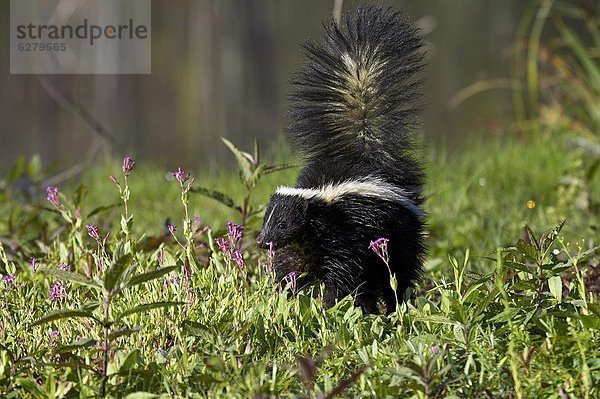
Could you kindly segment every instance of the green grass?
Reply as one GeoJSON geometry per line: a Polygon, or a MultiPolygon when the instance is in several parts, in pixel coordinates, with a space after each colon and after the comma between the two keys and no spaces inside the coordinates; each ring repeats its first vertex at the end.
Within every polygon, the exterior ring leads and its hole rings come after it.
{"type": "MultiPolygon", "coordinates": [[[[585,180],[586,161],[579,150],[567,150],[567,139],[555,133],[533,137],[508,137],[478,142],[453,152],[430,149],[427,163],[430,256],[424,281],[400,312],[389,316],[363,316],[349,298],[325,310],[316,295],[306,291],[292,296],[278,292],[271,275],[256,264],[267,257],[252,245],[260,219],[251,222],[243,245],[247,268],[241,270],[211,242],[224,233],[224,223],[239,216],[214,200],[192,193],[189,199],[189,216],[198,215],[214,229],[193,238],[208,247],[188,252],[171,240],[159,239],[166,218],[178,226],[177,237],[185,247],[184,214],[178,182],[165,180],[165,171],[140,162],[129,178],[131,193],[129,209],[134,216],[129,239],[120,224],[122,206],[79,221],[69,204],[74,185],[62,187],[64,205],[78,221],[73,229],[40,195],[24,200],[9,182],[3,182],[0,229],[3,245],[0,273],[15,275],[16,283],[0,282],[0,397],[95,397],[104,392],[110,397],[147,397],[138,392],[187,397],[333,397],[457,397],[600,397],[600,308],[595,294],[589,292],[589,276],[599,259],[589,248],[598,243],[596,207],[600,183],[585,180]],[[105,247],[88,238],[84,224],[97,223],[101,233],[111,232],[105,247]],[[50,285],[62,280],[68,296],[58,301],[49,300],[50,285]],[[539,239],[539,233],[567,219],[559,238],[539,239]],[[109,351],[104,350],[105,332],[121,331],[124,335],[109,340],[109,351]],[[78,308],[80,318],[58,313],[46,320],[45,314],[78,308]],[[59,263],[70,263],[77,275],[56,272],[59,263]],[[152,271],[131,288],[133,276],[152,271]],[[34,256],[40,270],[33,272],[28,260],[34,256]],[[530,225],[536,233],[532,239],[523,226],[530,225]],[[135,308],[153,302],[156,309],[135,308]],[[159,246],[164,249],[161,264],[159,246]],[[185,269],[193,272],[187,280],[185,269]]],[[[106,161],[80,178],[89,192],[80,205],[82,218],[99,205],[120,203],[118,191],[107,176],[121,176],[119,161],[106,161]]],[[[224,191],[239,203],[245,193],[236,175],[228,172],[197,171],[195,185],[224,191]]],[[[291,184],[298,170],[287,170],[261,179],[251,199],[258,210],[278,184],[291,184]]]]}

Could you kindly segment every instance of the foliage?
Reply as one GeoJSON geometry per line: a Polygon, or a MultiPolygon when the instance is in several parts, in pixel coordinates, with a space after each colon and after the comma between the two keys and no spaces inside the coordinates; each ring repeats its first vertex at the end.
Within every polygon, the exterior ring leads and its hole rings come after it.
{"type": "MultiPolygon", "coordinates": [[[[148,216],[137,207],[135,183],[138,179],[154,180],[138,167],[127,183],[114,178],[122,203],[119,217],[114,206],[89,208],[79,187],[71,197],[58,190],[56,198],[48,194],[49,207],[15,202],[7,192],[7,202],[21,214],[37,213],[44,233],[33,238],[3,245],[0,255],[3,279],[0,289],[3,318],[0,327],[0,394],[7,397],[143,396],[142,392],[168,396],[201,397],[332,397],[336,396],[413,397],[595,397],[600,383],[600,308],[595,294],[589,291],[589,277],[599,259],[588,241],[568,245],[560,225],[540,235],[524,226],[522,238],[487,256],[496,246],[484,238],[487,229],[469,224],[479,256],[457,255],[460,241],[440,240],[437,247],[442,221],[451,204],[442,202],[446,194],[432,195],[433,247],[427,277],[417,295],[391,316],[363,316],[349,298],[326,310],[319,299],[319,287],[291,296],[279,293],[270,271],[270,260],[249,243],[252,237],[242,238],[243,227],[231,222],[222,238],[214,239],[213,230],[193,217],[197,196],[189,197],[195,183],[189,174],[179,170],[173,175],[179,184],[171,184],[183,206],[183,232],[170,223],[166,236],[139,235],[136,224],[148,216]]],[[[537,213],[546,221],[558,215],[552,210],[560,198],[551,196],[531,210],[524,205],[529,194],[516,191],[522,212],[537,213]]],[[[446,173],[455,180],[437,190],[464,187],[468,161],[459,173],[446,173]]],[[[578,211],[567,207],[564,211],[580,233],[587,222],[574,216],[578,211]]],[[[464,199],[463,219],[476,210],[483,195],[471,204],[464,199]]],[[[539,163],[547,154],[539,148],[527,160],[539,163]]],[[[507,230],[517,235],[523,226],[520,218],[507,230]]],[[[498,164],[493,161],[484,173],[490,180],[498,164]]],[[[502,196],[495,190],[496,202],[488,206],[500,206],[502,196]]],[[[515,150],[504,142],[506,156],[515,150]]],[[[476,216],[480,222],[489,216],[484,212],[476,216]]],[[[460,159],[479,156],[475,150],[460,159]]],[[[489,148],[481,152],[489,158],[489,148]]]]}
{"type": "MultiPolygon", "coordinates": [[[[517,119],[525,129],[537,132],[541,129],[552,131],[568,129],[571,133],[570,146],[581,149],[585,157],[585,170],[576,182],[586,189],[598,174],[600,167],[600,22],[597,2],[584,0],[575,2],[552,0],[532,1],[521,23],[521,27],[514,59],[514,74],[517,87],[513,94],[517,119]],[[545,29],[546,35],[542,42],[542,34],[545,29]],[[521,86],[525,86],[526,90],[521,90],[521,86]]],[[[600,209],[598,199],[589,198],[589,206],[596,214],[600,209]]]]}
{"type": "Polygon", "coordinates": [[[250,201],[252,193],[261,179],[266,175],[291,168],[293,166],[287,164],[275,165],[269,165],[261,163],[260,151],[258,143],[255,139],[253,154],[248,153],[240,150],[236,147],[230,141],[223,138],[222,141],[235,156],[238,167],[240,181],[245,191],[242,203],[237,206],[231,197],[219,191],[200,187],[194,188],[192,191],[213,199],[226,206],[236,211],[240,214],[241,224],[245,226],[249,220],[247,219],[260,215],[264,210],[263,208],[253,209],[250,201]]]}

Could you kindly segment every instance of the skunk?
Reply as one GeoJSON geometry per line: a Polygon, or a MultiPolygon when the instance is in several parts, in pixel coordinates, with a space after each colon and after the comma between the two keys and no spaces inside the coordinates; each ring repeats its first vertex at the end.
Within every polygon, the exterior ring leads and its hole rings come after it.
{"type": "Polygon", "coordinates": [[[292,80],[291,108],[289,115],[292,121],[286,132],[293,149],[305,160],[294,187],[279,187],[267,206],[263,228],[256,242],[262,248],[272,245],[275,255],[274,263],[277,281],[281,281],[291,272],[305,273],[307,282],[317,281],[324,284],[327,305],[352,293],[356,302],[366,313],[377,313],[378,301],[382,299],[388,312],[395,311],[397,300],[390,283],[390,273],[396,276],[398,298],[419,278],[426,249],[423,236],[425,223],[422,190],[424,172],[415,151],[415,144],[410,132],[417,122],[420,109],[419,100],[422,83],[418,76],[423,67],[423,43],[416,28],[399,13],[379,7],[366,7],[346,16],[340,25],[333,20],[326,24],[323,43],[308,42],[303,46],[307,60],[292,80]],[[370,243],[380,238],[388,239],[389,266],[370,248],[370,243]]]}

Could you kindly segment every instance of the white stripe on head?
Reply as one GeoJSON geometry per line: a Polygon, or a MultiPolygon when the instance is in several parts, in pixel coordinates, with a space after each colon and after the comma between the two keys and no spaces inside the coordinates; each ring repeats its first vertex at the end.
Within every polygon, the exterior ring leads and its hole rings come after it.
{"type": "Polygon", "coordinates": [[[266,227],[268,226],[270,222],[272,217],[274,214],[275,208],[277,207],[277,203],[276,205],[275,203],[271,211],[271,212],[266,220],[265,224],[263,225],[266,227]]]}

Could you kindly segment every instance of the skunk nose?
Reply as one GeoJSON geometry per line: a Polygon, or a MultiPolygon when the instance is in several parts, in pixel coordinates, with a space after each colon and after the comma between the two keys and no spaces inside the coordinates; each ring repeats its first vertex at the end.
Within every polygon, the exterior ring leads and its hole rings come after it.
{"type": "Polygon", "coordinates": [[[264,249],[265,247],[264,236],[261,232],[261,234],[259,234],[256,240],[258,247],[264,249]]]}

